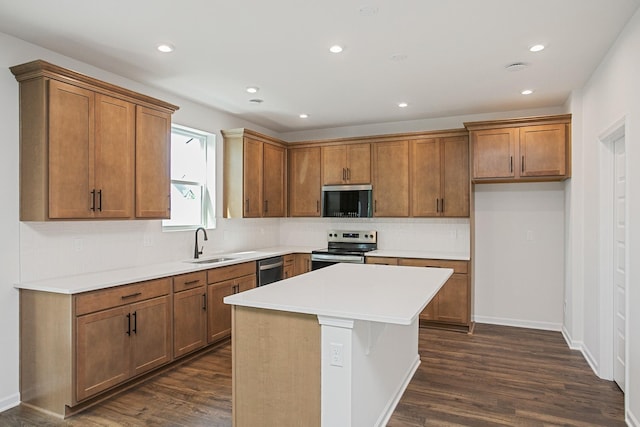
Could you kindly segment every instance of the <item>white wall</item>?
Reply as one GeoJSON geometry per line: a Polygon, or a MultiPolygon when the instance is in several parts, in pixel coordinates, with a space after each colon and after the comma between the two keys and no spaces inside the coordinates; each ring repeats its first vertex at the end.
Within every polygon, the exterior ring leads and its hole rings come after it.
{"type": "Polygon", "coordinates": [[[563,319],[564,259],[564,183],[520,183],[516,184],[475,184],[475,257],[474,319],[479,322],[555,330],[561,330],[563,319]]]}
{"type": "Polygon", "coordinates": [[[640,264],[640,168],[636,167],[640,159],[640,36],[640,12],[636,12],[585,87],[576,96],[582,99],[571,106],[575,114],[580,117],[581,151],[574,153],[573,161],[575,174],[571,184],[574,203],[570,206],[573,236],[571,260],[574,274],[567,286],[575,290],[582,288],[584,302],[580,305],[580,299],[574,298],[573,310],[581,310],[581,315],[573,315],[574,320],[584,319],[582,324],[572,324],[569,333],[583,342],[585,352],[592,358],[596,369],[611,354],[602,354],[601,350],[610,347],[604,340],[609,338],[599,329],[602,322],[600,315],[602,309],[599,276],[601,266],[599,234],[600,210],[601,203],[608,203],[610,195],[600,193],[600,165],[605,152],[599,139],[602,134],[623,118],[626,124],[627,181],[628,203],[627,247],[628,253],[627,277],[628,283],[627,337],[628,351],[627,357],[628,371],[626,397],[627,421],[629,425],[640,426],[640,336],[637,332],[640,327],[640,264]],[[583,257],[579,254],[577,242],[583,245],[583,257]],[[580,189],[584,189],[583,194],[575,196],[580,189]],[[575,235],[581,232],[582,237],[575,235]]]}
{"type": "MultiPolygon", "coordinates": [[[[191,257],[193,252],[193,232],[161,233],[161,221],[132,221],[29,223],[20,223],[18,219],[19,102],[17,82],[7,67],[38,59],[43,59],[175,104],[181,107],[172,120],[176,123],[217,134],[218,191],[221,195],[222,140],[219,130],[246,126],[269,135],[269,130],[213,109],[208,108],[76,61],[39,47],[0,33],[0,83],[0,133],[3,138],[0,160],[0,196],[2,203],[0,216],[0,332],[0,411],[19,403],[18,294],[12,284],[22,281],[145,264],[166,260],[185,259],[191,257]],[[145,241],[152,246],[144,246],[145,241]]],[[[204,252],[215,252],[276,245],[279,240],[279,220],[224,220],[218,217],[218,228],[211,231],[204,252]]],[[[221,217],[221,206],[216,216],[221,217]]]]}

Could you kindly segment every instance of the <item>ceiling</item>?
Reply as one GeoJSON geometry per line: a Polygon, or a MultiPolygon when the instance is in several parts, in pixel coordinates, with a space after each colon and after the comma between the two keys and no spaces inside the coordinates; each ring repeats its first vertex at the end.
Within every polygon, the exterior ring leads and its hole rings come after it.
{"type": "Polygon", "coordinates": [[[74,0],[0,0],[0,31],[108,71],[230,113],[277,132],[282,132],[556,106],[564,104],[571,90],[582,87],[639,5],[640,0],[339,0],[306,1],[296,0],[122,0],[100,1],[74,0]],[[175,46],[175,52],[164,54],[155,50],[158,44],[165,42],[175,46]],[[529,65],[520,71],[508,71],[504,67],[517,62],[529,65]],[[330,53],[328,48],[336,43],[345,46],[341,54],[330,53]],[[529,47],[542,42],[547,48],[540,52],[529,52],[529,47]],[[248,85],[261,88],[256,94],[246,93],[248,85]],[[529,96],[520,94],[525,88],[535,91],[529,96]],[[407,108],[398,108],[398,102],[408,102],[407,108]],[[299,117],[302,112],[310,116],[304,120],[299,117]],[[259,104],[249,100],[262,99],[259,104]]]}

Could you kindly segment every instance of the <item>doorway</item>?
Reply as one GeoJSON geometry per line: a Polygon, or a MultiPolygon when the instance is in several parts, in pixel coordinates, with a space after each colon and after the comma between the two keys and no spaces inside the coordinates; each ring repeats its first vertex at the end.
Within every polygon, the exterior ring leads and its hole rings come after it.
{"type": "Polygon", "coordinates": [[[628,227],[626,174],[627,168],[625,144],[625,123],[624,119],[617,123],[601,136],[600,186],[600,334],[601,363],[599,369],[599,376],[605,379],[614,380],[624,393],[626,384],[626,347],[628,328],[626,323],[628,284],[627,270],[628,262],[628,253],[626,244],[628,227]]]}

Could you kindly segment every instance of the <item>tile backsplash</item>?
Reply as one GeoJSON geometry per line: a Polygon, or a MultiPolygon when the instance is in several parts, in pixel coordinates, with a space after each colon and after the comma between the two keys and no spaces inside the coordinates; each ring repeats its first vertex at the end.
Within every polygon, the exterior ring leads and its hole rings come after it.
{"type": "MultiPolygon", "coordinates": [[[[142,221],[100,221],[20,222],[20,281],[24,282],[71,275],[187,259],[193,257],[194,243],[194,231],[163,232],[160,220],[142,221]]],[[[333,229],[378,230],[379,249],[396,250],[418,250],[463,253],[469,253],[470,232],[468,219],[427,219],[407,218],[379,219],[375,218],[346,220],[323,218],[239,219],[218,219],[216,228],[207,231],[209,240],[204,243],[204,255],[277,246],[301,246],[322,248],[326,246],[326,230],[333,229]]]]}

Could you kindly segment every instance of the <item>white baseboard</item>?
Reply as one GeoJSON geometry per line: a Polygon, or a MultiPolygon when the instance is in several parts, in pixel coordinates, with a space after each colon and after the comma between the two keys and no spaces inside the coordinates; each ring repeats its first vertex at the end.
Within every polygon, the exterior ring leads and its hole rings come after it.
{"type": "Polygon", "coordinates": [[[394,411],[409,383],[415,374],[418,368],[421,363],[420,356],[416,354],[416,359],[409,369],[402,383],[395,392],[390,400],[387,404],[382,413],[375,424],[376,427],[382,426],[386,426],[394,411]]]}
{"type": "Polygon", "coordinates": [[[625,416],[625,420],[626,424],[630,427],[640,427],[640,422],[636,416],[628,410],[627,409],[625,416]]]}
{"type": "Polygon", "coordinates": [[[2,399],[0,399],[0,412],[3,412],[20,404],[20,394],[18,393],[13,394],[15,395],[11,395],[2,399]]]}
{"type": "Polygon", "coordinates": [[[543,322],[526,320],[480,316],[475,315],[472,319],[478,323],[494,324],[497,325],[519,327],[543,330],[558,331],[562,331],[562,324],[560,323],[543,322]]]}
{"type": "Polygon", "coordinates": [[[609,378],[602,378],[599,374],[599,364],[585,345],[582,341],[576,341],[571,338],[570,334],[567,329],[563,325],[562,330],[562,334],[569,348],[573,350],[580,351],[594,373],[600,378],[608,380],[612,380],[609,378]]]}

